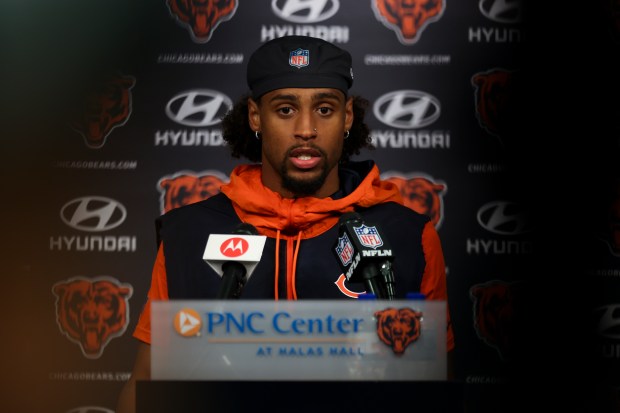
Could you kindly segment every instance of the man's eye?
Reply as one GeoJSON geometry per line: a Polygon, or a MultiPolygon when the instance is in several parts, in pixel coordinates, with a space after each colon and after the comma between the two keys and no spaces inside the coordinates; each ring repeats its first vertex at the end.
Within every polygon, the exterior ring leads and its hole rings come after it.
{"type": "Polygon", "coordinates": [[[320,114],[325,115],[330,114],[332,111],[332,109],[327,107],[320,107],[318,110],[320,114]]]}
{"type": "Polygon", "coordinates": [[[292,108],[288,107],[284,107],[277,110],[284,115],[288,115],[292,113],[292,108]]]}

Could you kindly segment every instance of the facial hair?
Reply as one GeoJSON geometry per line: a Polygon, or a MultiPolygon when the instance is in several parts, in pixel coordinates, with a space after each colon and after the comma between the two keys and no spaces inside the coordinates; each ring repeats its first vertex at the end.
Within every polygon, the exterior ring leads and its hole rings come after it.
{"type": "MultiPolygon", "coordinates": [[[[280,169],[280,174],[282,181],[282,187],[291,192],[298,197],[307,196],[311,196],[317,193],[323,186],[329,173],[327,168],[328,162],[324,162],[321,167],[321,174],[317,177],[311,180],[305,179],[295,179],[288,174],[288,169],[285,162],[282,162],[280,169]]],[[[321,153],[323,158],[327,159],[326,154],[321,150],[317,148],[321,153]]]]}

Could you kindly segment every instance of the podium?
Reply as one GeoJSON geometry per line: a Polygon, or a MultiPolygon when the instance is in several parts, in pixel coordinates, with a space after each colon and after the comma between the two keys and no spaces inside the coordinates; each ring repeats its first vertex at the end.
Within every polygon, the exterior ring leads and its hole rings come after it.
{"type": "Polygon", "coordinates": [[[137,412],[231,412],[256,410],[297,412],[304,411],[385,411],[390,408],[408,408],[412,410],[462,412],[463,389],[461,384],[447,381],[446,342],[446,303],[442,301],[402,300],[310,300],[288,301],[258,300],[171,300],[152,302],[151,380],[137,382],[137,412]]]}

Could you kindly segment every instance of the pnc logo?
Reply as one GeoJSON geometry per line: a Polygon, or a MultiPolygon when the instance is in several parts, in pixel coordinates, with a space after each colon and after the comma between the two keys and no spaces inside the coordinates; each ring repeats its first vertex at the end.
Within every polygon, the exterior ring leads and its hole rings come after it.
{"type": "Polygon", "coordinates": [[[165,111],[168,117],[175,122],[186,126],[195,127],[203,127],[217,124],[233,105],[232,100],[227,96],[217,91],[205,89],[183,92],[173,97],[166,106],[165,111]]]}
{"type": "Polygon", "coordinates": [[[479,8],[481,13],[490,20],[500,23],[517,23],[521,21],[521,12],[522,14],[521,0],[479,0],[479,8]]]}
{"type": "Polygon", "coordinates": [[[415,90],[398,90],[383,95],[378,98],[373,105],[373,112],[376,118],[386,125],[396,128],[405,129],[413,129],[425,127],[435,122],[439,117],[441,113],[441,108],[438,99],[427,93],[415,90]]]}
{"type": "Polygon", "coordinates": [[[238,257],[244,254],[248,251],[249,247],[249,243],[245,239],[236,237],[225,240],[220,247],[220,251],[224,256],[232,258],[238,257]]]}
{"type": "Polygon", "coordinates": [[[74,229],[90,232],[100,232],[110,230],[117,227],[123,223],[127,216],[126,208],[119,202],[113,199],[99,196],[89,196],[74,199],[68,202],[61,208],[60,215],[63,222],[74,229]]]}
{"type": "Polygon", "coordinates": [[[485,204],[478,210],[477,219],[480,225],[487,230],[493,233],[504,235],[517,235],[531,231],[530,225],[526,211],[521,207],[515,203],[502,201],[496,201],[485,204]]]}
{"type": "Polygon", "coordinates": [[[184,308],[178,312],[175,316],[174,321],[174,328],[176,332],[182,336],[187,337],[192,337],[200,335],[200,331],[202,327],[202,323],[200,315],[194,310],[189,308],[184,308]]]}
{"type": "Polygon", "coordinates": [[[340,8],[339,0],[272,0],[271,6],[274,14],[283,19],[295,23],[317,23],[328,19],[336,14],[340,8]]]}

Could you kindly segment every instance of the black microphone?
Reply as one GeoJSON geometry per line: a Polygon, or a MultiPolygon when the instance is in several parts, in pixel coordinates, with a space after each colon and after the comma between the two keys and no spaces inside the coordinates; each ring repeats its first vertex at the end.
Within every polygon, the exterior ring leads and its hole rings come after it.
{"type": "Polygon", "coordinates": [[[351,212],[342,215],[339,220],[339,237],[334,247],[334,252],[339,262],[340,266],[348,281],[357,282],[363,282],[368,293],[372,293],[379,299],[393,300],[395,296],[395,280],[392,268],[392,263],[394,256],[387,240],[380,235],[379,228],[375,225],[366,224],[360,214],[355,212],[351,212]]]}
{"type": "Polygon", "coordinates": [[[204,253],[203,258],[222,278],[216,298],[221,299],[239,298],[242,290],[261,258],[266,238],[259,235],[255,227],[247,223],[240,223],[231,234],[210,234],[204,253]]]}

